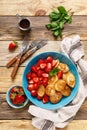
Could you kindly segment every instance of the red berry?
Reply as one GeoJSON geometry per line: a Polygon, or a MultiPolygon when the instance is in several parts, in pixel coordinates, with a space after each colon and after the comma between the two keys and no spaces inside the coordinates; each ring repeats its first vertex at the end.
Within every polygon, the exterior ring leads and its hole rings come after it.
{"type": "Polygon", "coordinates": [[[55,67],[57,64],[57,60],[53,60],[52,63],[52,67],[55,67]]]}
{"type": "Polygon", "coordinates": [[[9,45],[8,49],[11,51],[15,49],[18,45],[17,46],[17,42],[11,42],[9,45]]]}
{"type": "Polygon", "coordinates": [[[36,90],[32,90],[31,93],[32,96],[35,97],[37,96],[37,94],[36,90]]]}
{"type": "Polygon", "coordinates": [[[47,68],[45,68],[45,72],[49,74],[49,73],[51,70],[47,68]]]}
{"type": "Polygon", "coordinates": [[[47,73],[43,73],[42,76],[45,77],[49,77],[49,75],[47,73]]]}
{"type": "Polygon", "coordinates": [[[34,89],[34,84],[29,84],[27,88],[29,91],[35,90],[34,89]]]}
{"type": "Polygon", "coordinates": [[[41,66],[39,65],[45,62],[44,61],[43,59],[39,59],[37,65],[37,66],[41,66]]]}
{"type": "Polygon", "coordinates": [[[40,100],[42,100],[42,97],[38,95],[37,94],[37,99],[40,100]]]}
{"type": "Polygon", "coordinates": [[[46,63],[41,63],[40,66],[41,69],[44,69],[46,67],[46,63]]]}
{"type": "Polygon", "coordinates": [[[44,104],[48,102],[49,102],[49,97],[45,94],[42,100],[42,101],[44,104]]]}
{"type": "Polygon", "coordinates": [[[63,71],[59,71],[58,75],[57,73],[58,79],[61,79],[63,75],[63,71]]]}
{"type": "Polygon", "coordinates": [[[39,86],[39,84],[38,83],[34,83],[34,90],[37,90],[39,86]]]}
{"type": "Polygon", "coordinates": [[[51,63],[47,63],[47,69],[51,70],[52,68],[52,64],[51,63]]]}
{"type": "Polygon", "coordinates": [[[37,73],[37,71],[36,66],[31,66],[31,71],[37,73]]]}
{"type": "Polygon", "coordinates": [[[39,78],[38,77],[34,77],[33,80],[35,83],[39,82],[39,78]]]}
{"type": "Polygon", "coordinates": [[[49,78],[45,77],[42,82],[42,84],[46,87],[48,83],[48,79],[49,78]]]}
{"type": "Polygon", "coordinates": [[[31,79],[29,80],[28,81],[29,84],[33,84],[35,82],[31,79]]]}
{"type": "Polygon", "coordinates": [[[50,56],[48,56],[47,59],[48,62],[52,62],[53,58],[50,56]]]}
{"type": "Polygon", "coordinates": [[[33,78],[38,76],[37,75],[36,73],[31,73],[31,77],[33,78]]]}
{"type": "Polygon", "coordinates": [[[26,74],[26,78],[30,80],[31,78],[31,72],[30,72],[26,74]]]}
{"type": "Polygon", "coordinates": [[[38,70],[37,74],[39,78],[40,77],[41,77],[43,73],[43,71],[42,70],[38,70]]]}

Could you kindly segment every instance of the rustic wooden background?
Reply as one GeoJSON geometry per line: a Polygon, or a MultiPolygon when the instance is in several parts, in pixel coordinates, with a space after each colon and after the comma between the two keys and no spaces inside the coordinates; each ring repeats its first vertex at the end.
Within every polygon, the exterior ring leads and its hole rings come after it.
{"type": "MultiPolygon", "coordinates": [[[[29,40],[33,40],[41,38],[43,39],[47,37],[54,47],[54,44],[57,45],[57,49],[55,45],[54,50],[60,49],[59,48],[60,39],[57,39],[56,43],[54,42],[55,40],[53,37],[51,32],[46,29],[44,25],[49,21],[48,17],[46,16],[40,17],[34,17],[35,14],[37,10],[42,9],[46,11],[46,15],[48,15],[51,11],[52,9],[56,9],[56,7],[60,5],[64,5],[67,9],[67,10],[71,8],[75,12],[73,17],[73,21],[72,24],[68,25],[66,24],[65,28],[63,32],[63,37],[70,36],[75,34],[79,34],[81,36],[81,40],[84,47],[85,53],[85,60],[87,60],[87,9],[86,4],[87,6],[87,1],[85,0],[72,0],[74,1],[66,0],[18,0],[11,1],[9,0],[0,0],[0,129],[5,130],[9,130],[7,129],[14,130],[38,130],[32,126],[31,117],[31,115],[27,112],[29,103],[25,109],[19,110],[15,110],[9,107],[6,101],[6,93],[9,87],[10,86],[16,83],[17,84],[21,84],[22,76],[23,71],[25,66],[28,61],[28,60],[23,64],[22,64],[14,81],[11,80],[10,76],[12,69],[12,67],[9,69],[6,68],[6,63],[20,51],[20,47],[24,34],[20,32],[18,28],[17,27],[17,19],[15,16],[16,12],[24,16],[31,16],[30,18],[32,22],[32,30],[30,34],[29,35],[29,40]],[[19,46],[13,53],[9,53],[8,49],[8,45],[12,40],[16,40],[19,42],[19,46]]],[[[75,118],[66,128],[62,129],[61,130],[78,130],[76,129],[83,130],[87,130],[87,98],[86,100],[81,107],[75,118]]],[[[50,45],[49,43],[49,50],[51,50],[50,45]]],[[[38,53],[40,52],[36,52],[34,55],[38,53]]],[[[57,130],[60,130],[60,129],[57,128],[57,130]]],[[[43,51],[43,48],[42,50],[39,51],[43,51]]]]}

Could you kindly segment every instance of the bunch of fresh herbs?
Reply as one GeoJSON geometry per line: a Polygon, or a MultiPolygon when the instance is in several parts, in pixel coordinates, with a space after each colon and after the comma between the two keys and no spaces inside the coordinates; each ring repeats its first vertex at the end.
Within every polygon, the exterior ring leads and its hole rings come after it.
{"type": "Polygon", "coordinates": [[[62,6],[60,6],[56,9],[58,10],[53,10],[49,15],[50,19],[50,23],[46,25],[47,29],[51,30],[52,32],[53,30],[53,35],[56,37],[60,36],[58,37],[62,38],[62,31],[64,28],[65,23],[69,23],[69,25],[72,21],[72,14],[73,14],[72,12],[70,16],[69,11],[68,11],[62,6]]]}

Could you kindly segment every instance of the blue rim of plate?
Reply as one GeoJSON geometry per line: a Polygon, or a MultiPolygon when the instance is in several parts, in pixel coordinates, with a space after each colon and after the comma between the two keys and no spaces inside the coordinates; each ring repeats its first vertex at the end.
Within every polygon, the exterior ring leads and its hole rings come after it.
{"type": "Polygon", "coordinates": [[[58,109],[69,104],[75,97],[78,91],[79,85],[79,76],[76,66],[68,57],[61,53],[55,52],[43,52],[45,53],[41,53],[33,57],[27,64],[24,70],[22,80],[22,85],[25,93],[27,97],[31,102],[37,106],[45,109],[52,110],[58,109]],[[34,97],[32,97],[30,93],[27,89],[28,83],[26,77],[26,75],[29,71],[27,71],[27,68],[29,69],[31,65],[35,65],[33,64],[32,63],[34,59],[36,65],[37,61],[37,56],[39,60],[39,57],[40,59],[42,55],[45,59],[47,56],[51,55],[49,56],[51,56],[55,55],[56,56],[52,58],[57,59],[59,58],[60,62],[64,60],[64,64],[65,62],[69,67],[71,72],[75,75],[76,81],[75,87],[71,90],[71,92],[70,96],[66,97],[63,97],[57,104],[53,104],[49,102],[45,104],[41,103],[43,102],[34,97]]]}

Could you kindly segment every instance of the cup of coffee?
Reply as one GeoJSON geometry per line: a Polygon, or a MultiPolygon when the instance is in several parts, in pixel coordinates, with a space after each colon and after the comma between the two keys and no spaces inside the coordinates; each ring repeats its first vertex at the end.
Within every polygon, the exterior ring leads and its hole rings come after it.
{"type": "Polygon", "coordinates": [[[19,21],[18,22],[18,26],[20,30],[25,31],[30,31],[31,27],[31,23],[29,18],[25,17],[22,17],[18,15],[20,14],[15,15],[18,17],[19,21]]]}

